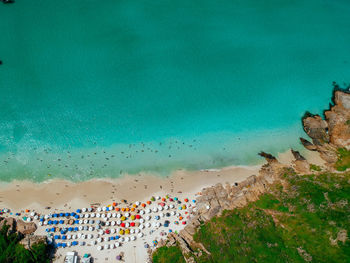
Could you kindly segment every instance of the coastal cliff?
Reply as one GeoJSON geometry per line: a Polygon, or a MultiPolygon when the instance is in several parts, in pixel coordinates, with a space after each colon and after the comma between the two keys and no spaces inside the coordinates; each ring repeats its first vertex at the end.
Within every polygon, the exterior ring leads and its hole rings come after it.
{"type": "MultiPolygon", "coordinates": [[[[317,151],[325,162],[326,167],[316,169],[297,151],[291,150],[294,160],[290,166],[282,164],[272,155],[264,152],[258,154],[266,159],[266,163],[261,168],[258,175],[251,176],[241,183],[232,185],[228,183],[225,185],[219,184],[202,190],[202,195],[196,199],[197,207],[186,227],[177,234],[173,233],[168,235],[168,240],[163,240],[159,244],[160,247],[165,246],[179,246],[186,262],[202,262],[197,260],[205,254],[208,258],[212,258],[211,252],[207,249],[205,245],[195,240],[194,236],[198,235],[198,231],[206,222],[210,223],[214,218],[220,218],[225,211],[231,211],[246,207],[250,204],[258,201],[264,195],[275,192],[276,185],[280,186],[282,190],[279,194],[286,192],[292,193],[291,182],[297,175],[320,174],[326,172],[330,173],[339,170],[346,170],[350,165],[350,161],[347,154],[350,148],[350,93],[344,90],[340,90],[339,86],[335,85],[332,102],[329,110],[324,111],[324,119],[320,116],[307,112],[302,119],[303,128],[307,135],[311,138],[311,142],[303,138],[300,138],[301,142],[307,150],[313,151],[317,151]]],[[[297,249],[300,257],[305,261],[312,261],[312,257],[301,247],[297,249]]],[[[346,230],[340,229],[345,234],[344,244],[347,239],[346,230]]],[[[311,211],[314,204],[309,204],[311,211]]],[[[273,217],[276,224],[279,220],[273,217]]]]}

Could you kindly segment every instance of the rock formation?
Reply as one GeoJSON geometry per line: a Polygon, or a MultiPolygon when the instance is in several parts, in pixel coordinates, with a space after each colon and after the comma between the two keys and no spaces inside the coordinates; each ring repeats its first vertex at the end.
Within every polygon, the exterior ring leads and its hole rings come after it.
{"type": "Polygon", "coordinates": [[[311,172],[310,169],[310,165],[308,162],[299,152],[292,149],[291,150],[291,151],[295,159],[292,163],[292,166],[294,170],[298,173],[303,174],[307,174],[311,172]]]}
{"type": "Polygon", "coordinates": [[[332,168],[338,159],[337,150],[339,148],[345,148],[350,150],[350,94],[349,90],[341,90],[338,85],[334,84],[335,90],[334,88],[332,103],[330,109],[324,112],[325,119],[318,115],[314,115],[308,112],[303,116],[302,122],[304,130],[311,139],[312,143],[302,137],[300,139],[305,148],[312,151],[318,151],[322,159],[325,160],[327,165],[332,168]]]}

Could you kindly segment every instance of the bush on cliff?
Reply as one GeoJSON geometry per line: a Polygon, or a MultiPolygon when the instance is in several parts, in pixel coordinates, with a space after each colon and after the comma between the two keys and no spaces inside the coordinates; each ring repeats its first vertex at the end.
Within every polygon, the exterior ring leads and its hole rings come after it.
{"type": "Polygon", "coordinates": [[[17,233],[13,233],[9,232],[9,226],[5,224],[0,231],[0,263],[43,263],[50,262],[49,257],[48,250],[48,246],[43,243],[34,244],[30,250],[25,249],[23,245],[20,244],[21,237],[17,233]]]}

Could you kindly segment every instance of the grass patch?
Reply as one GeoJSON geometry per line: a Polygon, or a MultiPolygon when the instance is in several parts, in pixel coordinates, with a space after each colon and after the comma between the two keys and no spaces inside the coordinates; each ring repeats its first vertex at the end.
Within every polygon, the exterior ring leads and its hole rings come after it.
{"type": "Polygon", "coordinates": [[[350,168],[350,151],[344,148],[339,148],[338,151],[338,161],[336,163],[335,168],[339,171],[344,171],[348,168],[350,168]]]}
{"type": "Polygon", "coordinates": [[[318,171],[318,172],[322,170],[320,166],[314,164],[310,164],[310,170],[314,171],[318,171]]]}
{"type": "Polygon", "coordinates": [[[168,262],[179,263],[185,263],[184,257],[183,256],[181,250],[177,244],[176,246],[172,246],[170,247],[164,246],[159,248],[153,253],[152,258],[153,263],[164,263],[168,262]]]}

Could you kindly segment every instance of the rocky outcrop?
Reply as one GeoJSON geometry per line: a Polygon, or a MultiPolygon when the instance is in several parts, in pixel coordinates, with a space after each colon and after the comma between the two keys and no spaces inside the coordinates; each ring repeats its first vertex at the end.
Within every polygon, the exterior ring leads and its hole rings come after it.
{"type": "Polygon", "coordinates": [[[308,162],[299,152],[292,149],[291,150],[291,151],[294,157],[294,161],[292,162],[292,166],[294,170],[298,173],[303,174],[307,174],[311,172],[310,168],[310,164],[308,162]]]}
{"type": "Polygon", "coordinates": [[[37,227],[34,222],[27,223],[19,219],[11,218],[12,217],[4,218],[0,217],[0,229],[2,229],[2,228],[5,224],[9,226],[9,232],[16,232],[22,236],[26,236],[31,234],[35,232],[37,228],[37,227]]]}
{"type": "Polygon", "coordinates": [[[332,103],[330,109],[324,112],[324,119],[318,115],[314,115],[308,112],[302,117],[302,122],[304,130],[311,139],[313,141],[311,142],[301,137],[300,139],[305,148],[312,151],[318,151],[322,159],[326,161],[326,164],[330,167],[334,167],[334,164],[338,161],[337,148],[345,148],[350,150],[350,94],[348,90],[341,90],[338,85],[334,84],[335,90],[334,88],[332,103]]]}
{"type": "Polygon", "coordinates": [[[26,223],[25,222],[21,220],[17,220],[17,232],[18,232],[24,235],[28,235],[34,233],[36,231],[37,227],[34,222],[26,223]]]}

